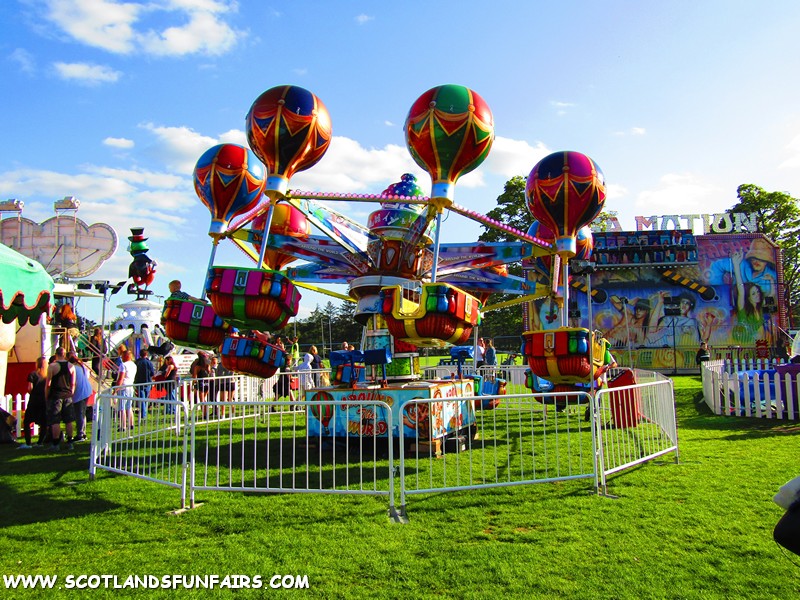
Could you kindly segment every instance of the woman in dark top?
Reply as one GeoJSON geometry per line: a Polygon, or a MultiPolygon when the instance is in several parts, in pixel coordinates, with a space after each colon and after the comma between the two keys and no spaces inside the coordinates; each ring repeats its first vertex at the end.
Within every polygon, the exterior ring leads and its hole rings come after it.
{"type": "Polygon", "coordinates": [[[89,347],[92,354],[92,361],[91,363],[92,369],[96,374],[100,374],[100,366],[102,358],[108,351],[106,342],[99,327],[96,327],[89,341],[89,347]]]}
{"type": "MultiPolygon", "coordinates": [[[[196,398],[198,402],[205,404],[208,396],[210,379],[213,375],[211,371],[211,363],[208,355],[204,352],[198,352],[198,358],[192,363],[191,370],[191,377],[197,380],[195,384],[196,394],[196,398]]],[[[203,406],[203,418],[208,419],[208,412],[207,407],[203,406]]]]}
{"type": "Polygon", "coordinates": [[[24,415],[23,428],[25,443],[19,446],[20,449],[31,449],[31,425],[35,423],[38,427],[39,433],[38,445],[44,445],[47,431],[45,388],[47,372],[47,360],[43,357],[38,357],[36,363],[36,370],[30,373],[27,377],[29,398],[24,415]]]}

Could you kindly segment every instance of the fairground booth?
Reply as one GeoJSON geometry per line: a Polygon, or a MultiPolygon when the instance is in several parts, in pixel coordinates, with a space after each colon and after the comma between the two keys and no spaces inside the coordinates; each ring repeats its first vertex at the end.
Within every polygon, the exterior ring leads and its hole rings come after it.
{"type": "MultiPolygon", "coordinates": [[[[674,373],[697,368],[695,358],[701,342],[707,342],[713,358],[744,359],[776,357],[779,353],[778,345],[786,339],[787,319],[780,248],[756,229],[755,215],[725,213],[714,215],[680,215],[636,217],[636,231],[624,231],[616,219],[612,219],[610,231],[594,233],[593,271],[571,281],[569,312],[570,324],[600,330],[611,343],[615,357],[621,365],[674,373]],[[696,222],[702,222],[704,234],[694,234],[696,222]]],[[[558,327],[552,299],[538,300],[530,319],[542,329],[558,327]]]]}

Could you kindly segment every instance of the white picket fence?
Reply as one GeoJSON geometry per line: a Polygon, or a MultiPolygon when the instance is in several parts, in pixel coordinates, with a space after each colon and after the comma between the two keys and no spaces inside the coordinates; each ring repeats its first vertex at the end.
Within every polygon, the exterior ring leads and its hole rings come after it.
{"type": "MultiPolygon", "coordinates": [[[[29,394],[21,394],[0,396],[0,407],[7,412],[15,417],[16,421],[12,430],[17,439],[23,438],[22,429],[24,412],[29,399],[29,394]]],[[[38,427],[34,424],[33,434],[38,436],[38,427]]]]}
{"type": "Polygon", "coordinates": [[[704,399],[711,410],[717,415],[796,420],[800,419],[800,411],[797,403],[800,398],[800,375],[780,374],[771,369],[761,369],[756,367],[757,363],[750,361],[735,364],[728,361],[717,360],[703,363],[701,371],[704,399]]]}

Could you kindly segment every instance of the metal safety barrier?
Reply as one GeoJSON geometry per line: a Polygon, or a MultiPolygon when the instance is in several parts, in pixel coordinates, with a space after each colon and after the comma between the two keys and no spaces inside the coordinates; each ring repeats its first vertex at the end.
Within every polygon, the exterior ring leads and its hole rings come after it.
{"type": "Polygon", "coordinates": [[[397,520],[405,520],[408,497],[424,494],[583,479],[590,480],[597,493],[607,494],[608,477],[672,451],[679,457],[672,382],[659,375],[638,374],[645,383],[599,391],[593,396],[586,392],[522,393],[454,399],[410,399],[402,406],[402,421],[383,399],[342,403],[331,400],[273,400],[268,381],[236,375],[231,396],[219,393],[227,384],[217,380],[211,400],[201,401],[199,381],[187,380],[165,397],[130,397],[118,387],[100,395],[96,406],[89,475],[101,470],[127,475],[181,489],[181,509],[196,506],[196,492],[211,491],[282,493],[309,493],[373,495],[387,498],[389,513],[397,520]],[[122,429],[121,411],[129,400],[135,413],[132,428],[122,429]],[[329,422],[345,427],[348,435],[333,435],[329,422]],[[308,428],[313,414],[315,427],[308,428]]]}

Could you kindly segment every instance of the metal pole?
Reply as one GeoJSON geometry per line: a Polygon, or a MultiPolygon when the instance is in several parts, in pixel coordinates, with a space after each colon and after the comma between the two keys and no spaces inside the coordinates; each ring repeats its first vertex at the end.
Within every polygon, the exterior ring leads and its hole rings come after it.
{"type": "Polygon", "coordinates": [[[206,271],[206,276],[204,280],[202,293],[200,297],[204,301],[206,297],[206,283],[205,283],[208,278],[208,274],[213,265],[218,244],[218,239],[214,237],[214,240],[211,253],[206,271]]]}
{"type": "Polygon", "coordinates": [[[632,367],[634,366],[632,363],[632,357],[630,336],[628,316],[627,308],[628,304],[628,299],[624,297],[622,298],[623,306],[623,313],[625,321],[626,327],[626,344],[628,352],[628,365],[632,367]]]}
{"type": "Polygon", "coordinates": [[[262,235],[262,241],[258,259],[257,268],[262,269],[265,254],[273,215],[275,202],[271,200],[262,235]]]}
{"type": "Polygon", "coordinates": [[[564,303],[562,309],[562,326],[568,327],[568,317],[569,295],[569,287],[568,283],[569,273],[568,268],[569,260],[565,258],[563,266],[563,299],[564,303]]]}
{"type": "Polygon", "coordinates": [[[674,315],[672,319],[673,339],[673,363],[674,361],[673,375],[677,375],[677,352],[676,329],[676,321],[674,315]]]}
{"type": "Polygon", "coordinates": [[[436,223],[436,227],[434,247],[433,262],[431,272],[431,282],[435,283],[437,279],[437,273],[439,254],[441,222],[442,214],[441,209],[437,214],[436,223]]]}

